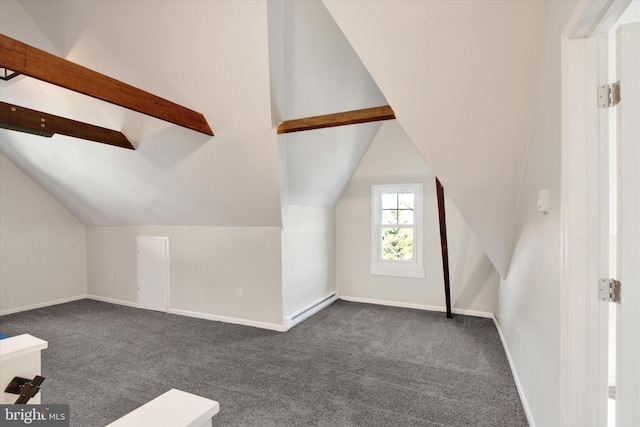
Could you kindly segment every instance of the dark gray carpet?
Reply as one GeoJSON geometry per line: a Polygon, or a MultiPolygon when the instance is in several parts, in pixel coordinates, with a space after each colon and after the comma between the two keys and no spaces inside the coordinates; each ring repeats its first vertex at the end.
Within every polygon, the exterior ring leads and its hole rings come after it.
{"type": "Polygon", "coordinates": [[[10,335],[28,333],[48,341],[50,347],[43,352],[43,403],[70,403],[72,427],[104,426],[173,387],[218,401],[222,410],[212,419],[215,426],[528,426],[497,330],[491,320],[459,315],[450,320],[439,313],[339,301],[284,334],[253,328],[136,309],[89,300],[84,300],[0,317],[0,330],[10,335]]]}

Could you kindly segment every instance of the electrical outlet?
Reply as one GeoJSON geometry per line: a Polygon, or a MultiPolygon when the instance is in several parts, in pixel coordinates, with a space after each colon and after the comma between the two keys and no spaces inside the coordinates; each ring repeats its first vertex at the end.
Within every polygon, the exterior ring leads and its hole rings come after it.
{"type": "Polygon", "coordinates": [[[111,271],[109,278],[109,279],[111,283],[115,283],[115,274],[112,272],[111,271]]]}
{"type": "Polygon", "coordinates": [[[538,192],[537,203],[537,210],[542,213],[546,215],[549,211],[549,192],[548,188],[543,190],[539,190],[538,192]]]}
{"type": "Polygon", "coordinates": [[[374,288],[377,286],[376,279],[374,278],[372,278],[370,282],[370,286],[374,288]]]}
{"type": "Polygon", "coordinates": [[[236,294],[237,298],[243,298],[243,291],[242,287],[237,287],[236,294]]]}
{"type": "Polygon", "coordinates": [[[520,329],[517,329],[516,337],[516,341],[517,347],[520,347],[521,343],[521,333],[520,329]]]}

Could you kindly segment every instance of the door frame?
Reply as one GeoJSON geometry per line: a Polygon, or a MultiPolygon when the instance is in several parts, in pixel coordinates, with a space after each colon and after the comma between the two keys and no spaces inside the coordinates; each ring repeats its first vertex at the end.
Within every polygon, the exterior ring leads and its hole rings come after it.
{"type": "MultiPolygon", "coordinates": [[[[138,243],[140,239],[149,239],[164,240],[165,242],[166,270],[165,275],[166,273],[166,309],[162,312],[169,312],[171,305],[171,301],[170,297],[171,293],[170,258],[170,242],[169,237],[165,236],[136,236],[136,251],[138,251],[138,243]]],[[[137,292],[136,296],[138,305],[139,307],[139,287],[137,271],[138,267],[137,262],[138,257],[136,252],[136,288],[137,292]]]]}
{"type": "Polygon", "coordinates": [[[640,289],[637,285],[640,277],[640,266],[637,261],[637,256],[640,251],[640,228],[637,216],[640,206],[637,190],[640,179],[640,170],[637,166],[640,159],[640,147],[637,142],[640,129],[636,114],[640,108],[640,81],[637,76],[640,72],[640,57],[637,52],[640,41],[640,26],[637,8],[631,16],[633,20],[626,19],[616,32],[617,66],[616,80],[620,80],[624,87],[624,99],[617,108],[617,154],[618,162],[617,177],[618,205],[617,226],[617,265],[616,278],[622,282],[621,303],[617,308],[616,343],[616,422],[618,426],[638,425],[640,421],[640,366],[638,362],[640,351],[637,338],[636,328],[640,320],[640,289]]]}
{"type": "Polygon", "coordinates": [[[561,269],[562,273],[561,308],[561,360],[560,373],[562,425],[568,427],[577,425],[605,427],[607,423],[606,393],[607,369],[607,343],[608,307],[597,299],[597,282],[600,277],[608,277],[608,150],[600,142],[602,137],[608,137],[607,110],[596,107],[596,91],[599,84],[609,83],[606,73],[607,55],[606,35],[631,0],[605,2],[592,0],[583,0],[576,8],[563,33],[561,41],[562,80],[561,219],[561,269]]]}

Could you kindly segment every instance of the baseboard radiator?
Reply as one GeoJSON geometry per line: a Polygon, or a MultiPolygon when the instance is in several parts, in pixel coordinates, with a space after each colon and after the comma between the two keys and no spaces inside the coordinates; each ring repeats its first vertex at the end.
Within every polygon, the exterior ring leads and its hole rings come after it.
{"type": "Polygon", "coordinates": [[[318,312],[325,308],[331,304],[339,298],[338,291],[335,291],[315,302],[291,314],[284,319],[285,321],[286,328],[289,329],[294,326],[318,312]]]}

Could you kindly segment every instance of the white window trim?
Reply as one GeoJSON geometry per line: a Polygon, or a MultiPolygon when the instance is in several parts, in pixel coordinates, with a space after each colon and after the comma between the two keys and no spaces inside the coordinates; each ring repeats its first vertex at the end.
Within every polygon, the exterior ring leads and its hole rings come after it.
{"type": "Polygon", "coordinates": [[[373,185],[371,194],[372,200],[371,257],[370,275],[378,275],[417,278],[424,278],[425,274],[423,266],[423,183],[414,183],[412,184],[373,185]],[[391,193],[401,193],[403,192],[410,192],[415,194],[414,205],[414,218],[415,222],[414,245],[414,259],[410,261],[390,260],[383,260],[381,257],[381,242],[380,238],[381,232],[381,209],[380,202],[382,194],[391,193]]]}

